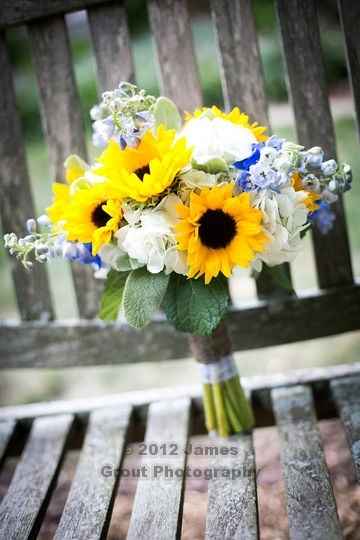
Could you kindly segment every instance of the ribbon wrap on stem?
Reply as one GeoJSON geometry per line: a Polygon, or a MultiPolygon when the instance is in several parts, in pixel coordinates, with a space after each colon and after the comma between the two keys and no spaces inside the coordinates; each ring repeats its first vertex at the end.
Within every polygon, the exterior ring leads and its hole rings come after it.
{"type": "Polygon", "coordinates": [[[214,432],[223,437],[227,437],[232,434],[250,430],[254,425],[254,418],[252,410],[241,384],[238,372],[232,354],[232,346],[224,320],[215,330],[211,336],[202,336],[194,335],[190,336],[190,345],[193,356],[199,363],[203,386],[203,401],[206,425],[210,434],[214,432]]]}

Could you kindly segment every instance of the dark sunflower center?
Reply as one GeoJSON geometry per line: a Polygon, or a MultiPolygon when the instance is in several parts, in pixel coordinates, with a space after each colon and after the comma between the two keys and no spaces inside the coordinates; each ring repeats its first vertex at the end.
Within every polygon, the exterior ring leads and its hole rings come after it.
{"type": "Polygon", "coordinates": [[[142,181],[145,174],[150,174],[149,164],[148,166],[148,164],[144,166],[140,168],[139,168],[134,171],[135,173],[140,179],[142,181]]]}
{"type": "Polygon", "coordinates": [[[110,218],[109,214],[108,214],[104,211],[102,207],[106,202],[107,201],[102,201],[93,211],[91,217],[91,219],[94,225],[98,228],[105,226],[107,222],[110,218]]]}
{"type": "Polygon", "coordinates": [[[207,210],[200,219],[199,234],[200,239],[203,245],[209,248],[218,249],[227,247],[236,235],[236,222],[230,215],[220,210],[207,210]]]}

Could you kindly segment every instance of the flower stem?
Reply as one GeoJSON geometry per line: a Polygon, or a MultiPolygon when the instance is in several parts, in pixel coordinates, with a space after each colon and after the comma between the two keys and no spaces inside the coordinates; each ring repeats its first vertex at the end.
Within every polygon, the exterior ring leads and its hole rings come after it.
{"type": "Polygon", "coordinates": [[[212,388],[210,384],[204,382],[203,387],[203,399],[205,419],[206,427],[209,432],[216,431],[217,428],[216,417],[212,388]]]}
{"type": "Polygon", "coordinates": [[[223,388],[222,383],[219,382],[211,384],[214,398],[215,410],[217,422],[218,433],[220,436],[225,438],[229,436],[230,432],[230,428],[226,413],[224,399],[223,388]]]}

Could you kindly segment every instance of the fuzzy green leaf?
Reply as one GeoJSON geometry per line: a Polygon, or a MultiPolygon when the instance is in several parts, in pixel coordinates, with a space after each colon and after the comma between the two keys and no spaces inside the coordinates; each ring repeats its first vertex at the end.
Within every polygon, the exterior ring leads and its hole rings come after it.
{"type": "Polygon", "coordinates": [[[128,323],[135,328],[141,328],[150,322],[153,315],[160,307],[168,285],[169,280],[169,276],[163,272],[155,274],[149,273],[146,268],[139,268],[131,272],[125,286],[123,297],[123,305],[124,313],[128,323]]]}
{"type": "Polygon", "coordinates": [[[153,109],[153,113],[155,117],[156,126],[163,124],[166,128],[171,129],[179,130],[181,126],[181,117],[177,108],[175,104],[169,99],[165,97],[159,97],[156,102],[153,109]]]}
{"type": "Polygon", "coordinates": [[[220,322],[227,311],[229,303],[229,299],[228,284],[226,278],[220,277],[212,280],[210,284],[205,285],[203,278],[195,279],[188,279],[183,276],[172,274],[168,288],[164,299],[163,306],[168,320],[173,323],[176,328],[181,331],[199,335],[210,335],[220,322]]]}
{"type": "Polygon", "coordinates": [[[129,272],[119,272],[114,270],[110,270],[105,285],[100,304],[100,309],[99,318],[105,321],[115,321],[118,316],[122,301],[124,288],[129,272]]]}

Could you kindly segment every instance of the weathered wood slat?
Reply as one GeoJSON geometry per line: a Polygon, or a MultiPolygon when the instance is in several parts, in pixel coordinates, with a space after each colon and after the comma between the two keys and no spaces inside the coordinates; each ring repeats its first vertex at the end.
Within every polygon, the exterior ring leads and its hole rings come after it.
{"type": "Polygon", "coordinates": [[[8,445],[14,431],[16,423],[14,420],[6,420],[0,422],[0,467],[2,463],[5,456],[8,445]]]}
{"type": "MultiPolygon", "coordinates": [[[[99,321],[58,321],[50,325],[34,322],[19,324],[15,322],[0,322],[0,368],[48,367],[56,367],[116,364],[149,361],[163,361],[190,356],[186,334],[179,333],[163,319],[159,319],[140,331],[134,329],[126,325],[106,324],[99,321]]],[[[235,350],[245,350],[327,336],[360,329],[360,285],[352,287],[339,289],[317,294],[280,300],[267,303],[258,303],[244,309],[231,311],[227,317],[229,332],[235,350]]]]}
{"type": "MultiPolygon", "coordinates": [[[[0,214],[3,233],[15,232],[18,236],[24,236],[26,220],[35,216],[35,213],[25,155],[24,144],[16,103],[11,64],[9,58],[4,34],[0,32],[0,69],[1,73],[0,90],[0,123],[2,131],[0,147],[0,214]]],[[[32,272],[27,272],[20,263],[12,256],[10,261],[19,311],[22,319],[28,320],[37,319],[48,320],[53,318],[53,310],[50,295],[50,290],[45,267],[41,265],[36,265],[32,272]]]]}
{"type": "MultiPolygon", "coordinates": [[[[100,408],[121,407],[125,404],[132,404],[137,412],[144,413],[148,405],[153,402],[186,397],[191,398],[195,404],[201,403],[201,384],[187,384],[183,386],[176,386],[147,390],[124,392],[117,395],[109,395],[100,397],[62,401],[44,402],[4,407],[0,408],[0,421],[17,419],[28,420],[35,417],[59,414],[70,414],[77,413],[85,415],[89,412],[100,408]]],[[[311,384],[316,400],[320,389],[322,398],[324,398],[324,388],[329,380],[336,378],[360,376],[360,363],[345,364],[307,369],[293,370],[283,373],[246,377],[242,377],[242,386],[253,395],[255,410],[257,399],[273,388],[303,384],[311,384]]]]}
{"type": "Polygon", "coordinates": [[[255,458],[253,444],[251,435],[242,435],[232,438],[225,444],[221,444],[221,448],[231,447],[232,452],[226,455],[219,455],[210,462],[212,471],[228,469],[229,477],[220,477],[211,478],[209,482],[209,497],[205,537],[209,540],[217,540],[221,538],[228,540],[254,540],[258,539],[258,525],[256,483],[255,458]],[[232,453],[236,447],[236,454],[232,453]]]}
{"type": "Polygon", "coordinates": [[[150,23],[155,42],[160,73],[161,93],[171,98],[181,109],[190,111],[202,105],[202,96],[199,76],[194,53],[193,42],[189,15],[186,0],[149,0],[148,4],[150,23]]]}
{"type": "Polygon", "coordinates": [[[153,538],[159,540],[170,540],[178,538],[181,526],[184,478],[179,475],[178,471],[184,471],[186,458],[185,449],[187,441],[190,406],[190,399],[182,399],[154,403],[150,404],[145,442],[149,444],[164,445],[165,451],[160,450],[153,456],[148,452],[141,465],[145,467],[147,477],[141,477],[138,481],[127,540],[139,540],[153,538]],[[175,455],[170,454],[175,448],[175,455]]]}
{"type": "MultiPolygon", "coordinates": [[[[256,121],[263,125],[270,127],[267,98],[265,92],[265,86],[254,16],[252,11],[251,0],[230,0],[226,2],[219,0],[211,0],[211,8],[217,39],[221,72],[222,87],[226,109],[238,106],[251,117],[252,121],[256,121]]],[[[279,296],[289,295],[288,291],[276,285],[268,274],[262,273],[256,284],[259,298],[264,299],[279,296]]],[[[287,264],[286,266],[291,282],[290,268],[287,264]]]]}
{"type": "Polygon", "coordinates": [[[87,7],[102,3],[109,3],[114,0],[66,0],[66,3],[62,0],[38,0],[2,0],[0,15],[0,28],[29,22],[33,20],[58,14],[62,14],[83,9],[87,7]]]}
{"type": "Polygon", "coordinates": [[[116,88],[120,81],[127,81],[134,82],[135,77],[135,73],[125,6],[120,1],[114,4],[95,6],[88,9],[88,18],[97,65],[98,81],[98,87],[101,92],[116,88]]]}
{"type": "MultiPolygon", "coordinates": [[[[75,82],[68,36],[64,18],[60,15],[41,21],[31,23],[28,27],[32,45],[34,61],[40,94],[42,121],[48,144],[50,161],[52,168],[51,179],[59,181],[64,180],[64,161],[68,155],[75,153],[86,159],[86,150],[80,103],[75,82]]],[[[98,308],[95,282],[92,269],[83,265],[71,265],[80,317],[91,318],[96,315],[98,308]]]]}
{"type": "MultiPolygon", "coordinates": [[[[317,9],[314,0],[277,0],[278,16],[282,36],[284,55],[286,60],[290,91],[295,115],[297,135],[300,143],[308,147],[315,146],[321,146],[328,157],[335,157],[335,134],[329,104],[321,48],[317,9]]],[[[350,253],[343,205],[340,199],[333,208],[336,213],[336,227],[326,235],[322,235],[315,229],[313,235],[319,287],[326,288],[352,284],[353,278],[350,253]]]]}
{"type": "Polygon", "coordinates": [[[24,540],[30,538],[35,538],[41,524],[41,520],[56,480],[57,475],[61,464],[66,442],[73,419],[69,414],[50,418],[42,418],[35,420],[27,443],[20,461],[16,468],[12,481],[0,507],[0,538],[8,540],[24,540]]]}
{"type": "Polygon", "coordinates": [[[360,38],[359,31],[360,9],[360,3],[352,0],[338,0],[340,15],[346,47],[348,72],[352,87],[356,111],[358,129],[360,135],[360,38]]]}
{"type": "Polygon", "coordinates": [[[289,521],[290,537],[294,540],[323,540],[325,533],[327,540],[337,540],[343,538],[337,514],[336,505],[328,472],[325,462],[321,445],[320,436],[316,423],[316,419],[311,391],[308,387],[297,386],[272,390],[272,398],[275,415],[281,438],[281,456],[287,493],[287,506],[289,521]]]}
{"type": "Polygon", "coordinates": [[[118,476],[117,472],[120,466],[124,449],[126,433],[131,410],[129,405],[119,408],[101,409],[91,414],[87,433],[76,472],[66,504],[58,527],[55,536],[55,540],[97,540],[105,537],[110,519],[118,476]],[[102,472],[106,465],[109,476],[102,472]]]}
{"type": "Polygon", "coordinates": [[[341,419],[344,425],[349,445],[352,455],[357,480],[360,484],[360,376],[334,380],[330,384],[341,419]]]}
{"type": "Polygon", "coordinates": [[[263,76],[254,17],[250,0],[229,0],[225,2],[221,0],[211,0],[212,15],[216,31],[220,62],[222,86],[225,104],[228,109],[237,106],[251,116],[252,120],[268,126],[269,122],[263,76]]]}

